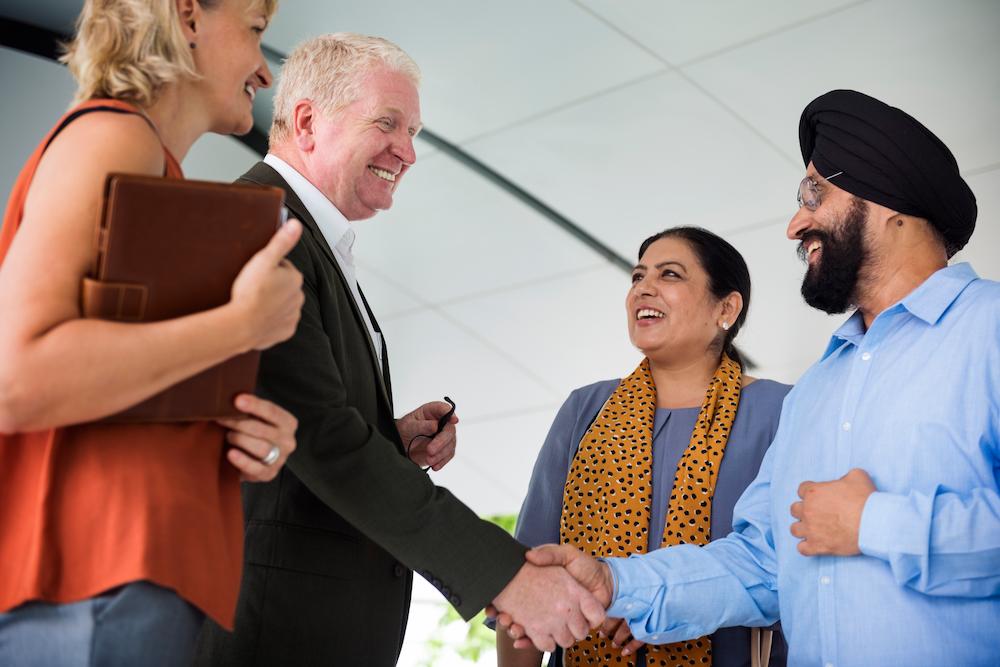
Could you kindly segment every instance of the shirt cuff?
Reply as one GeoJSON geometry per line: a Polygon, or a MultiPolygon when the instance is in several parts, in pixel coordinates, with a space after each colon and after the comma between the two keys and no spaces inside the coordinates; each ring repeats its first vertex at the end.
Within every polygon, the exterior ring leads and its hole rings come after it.
{"type": "Polygon", "coordinates": [[[860,551],[865,555],[885,560],[889,559],[891,544],[898,534],[900,528],[898,519],[906,509],[907,499],[898,495],[875,491],[868,498],[862,512],[858,541],[860,551]]]}
{"type": "Polygon", "coordinates": [[[622,618],[626,620],[637,618],[647,613],[651,601],[640,599],[638,590],[649,590],[648,582],[643,584],[636,575],[636,567],[642,565],[629,558],[610,558],[602,560],[609,566],[614,584],[611,600],[607,613],[610,618],[622,618]]]}

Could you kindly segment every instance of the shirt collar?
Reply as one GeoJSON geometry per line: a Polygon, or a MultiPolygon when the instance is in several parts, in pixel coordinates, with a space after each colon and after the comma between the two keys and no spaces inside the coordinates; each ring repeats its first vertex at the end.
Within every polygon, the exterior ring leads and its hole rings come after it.
{"type": "Polygon", "coordinates": [[[315,220],[328,243],[349,255],[355,239],[355,233],[349,222],[330,200],[312,183],[298,171],[276,155],[268,153],[263,161],[277,171],[292,189],[315,220]]]}
{"type": "MultiPolygon", "coordinates": [[[[938,270],[914,290],[885,312],[903,309],[932,326],[936,325],[944,313],[968,285],[979,277],[968,263],[961,263],[938,270]]],[[[827,348],[822,357],[824,359],[837,349],[845,342],[857,345],[866,333],[861,311],[857,311],[834,332],[827,348]]]]}

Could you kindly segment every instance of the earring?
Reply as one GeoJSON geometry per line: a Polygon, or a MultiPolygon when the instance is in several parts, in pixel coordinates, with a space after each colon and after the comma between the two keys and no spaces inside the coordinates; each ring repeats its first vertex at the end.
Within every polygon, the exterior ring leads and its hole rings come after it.
{"type": "Polygon", "coordinates": [[[721,328],[725,331],[728,331],[729,327],[729,323],[725,321],[721,324],[721,328]]]}
{"type": "Polygon", "coordinates": [[[190,41],[189,46],[191,49],[195,49],[196,48],[196,44],[195,42],[191,42],[190,41]]]}

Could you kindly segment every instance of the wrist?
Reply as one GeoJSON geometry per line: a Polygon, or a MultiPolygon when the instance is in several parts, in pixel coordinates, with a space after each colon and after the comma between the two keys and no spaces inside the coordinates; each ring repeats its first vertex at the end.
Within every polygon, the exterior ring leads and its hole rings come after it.
{"type": "Polygon", "coordinates": [[[607,561],[603,558],[599,558],[601,578],[602,582],[602,595],[597,596],[599,601],[603,604],[605,608],[610,607],[612,601],[615,597],[616,593],[616,582],[613,571],[607,561]]]}
{"type": "Polygon", "coordinates": [[[232,300],[216,310],[221,320],[221,327],[231,346],[235,346],[234,354],[240,354],[248,352],[256,348],[257,341],[253,334],[253,329],[249,312],[241,303],[232,300]]]}

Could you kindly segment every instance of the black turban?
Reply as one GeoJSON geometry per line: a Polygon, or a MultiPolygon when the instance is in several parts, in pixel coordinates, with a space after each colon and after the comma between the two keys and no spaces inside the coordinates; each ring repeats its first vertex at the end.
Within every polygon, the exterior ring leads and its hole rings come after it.
{"type": "Polygon", "coordinates": [[[800,148],[806,166],[811,161],[821,176],[828,177],[843,171],[832,182],[840,188],[856,196],[902,213],[928,219],[941,233],[947,242],[949,256],[966,245],[974,230],[977,213],[976,198],[961,176],[955,158],[941,140],[911,116],[872,97],[850,90],[834,90],[813,100],[803,111],[799,128],[800,148]]]}

